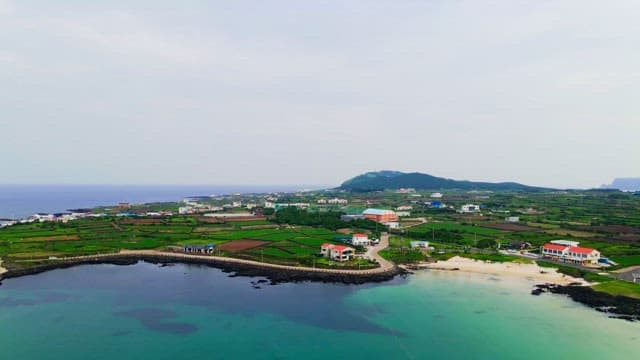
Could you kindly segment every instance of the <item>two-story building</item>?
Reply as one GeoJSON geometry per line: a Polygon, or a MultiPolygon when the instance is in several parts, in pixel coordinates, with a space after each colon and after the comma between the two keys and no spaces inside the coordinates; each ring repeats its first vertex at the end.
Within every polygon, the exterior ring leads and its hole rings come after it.
{"type": "Polygon", "coordinates": [[[321,247],[321,254],[325,257],[327,257],[335,261],[347,261],[353,258],[355,253],[355,249],[347,246],[330,244],[325,242],[321,247]]]}
{"type": "Polygon", "coordinates": [[[553,260],[570,263],[583,265],[590,264],[597,264],[600,257],[600,252],[594,249],[575,246],[555,244],[545,244],[542,248],[542,256],[553,260]]]}

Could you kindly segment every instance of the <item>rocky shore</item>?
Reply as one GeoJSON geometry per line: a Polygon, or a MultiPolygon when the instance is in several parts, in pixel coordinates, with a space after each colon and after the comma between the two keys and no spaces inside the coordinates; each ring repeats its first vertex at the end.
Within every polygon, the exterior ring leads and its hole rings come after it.
{"type": "Polygon", "coordinates": [[[531,295],[539,295],[546,292],[550,293],[567,295],[573,300],[610,315],[610,317],[623,319],[631,321],[640,321],[640,299],[636,299],[620,295],[616,296],[594,290],[590,287],[577,284],[570,284],[565,286],[553,284],[542,284],[536,286],[531,295]]]}
{"type": "Polygon", "coordinates": [[[169,264],[174,263],[197,264],[217,268],[234,276],[265,277],[273,284],[288,282],[296,282],[309,281],[350,284],[359,284],[388,281],[405,271],[396,267],[388,270],[379,272],[365,271],[360,272],[352,271],[319,271],[319,269],[295,268],[290,267],[286,269],[275,267],[270,264],[248,263],[225,261],[221,261],[211,258],[176,256],[145,254],[120,253],[118,254],[104,255],[97,257],[83,257],[58,260],[25,268],[17,268],[10,265],[6,272],[0,276],[0,281],[4,279],[36,274],[56,269],[91,264],[101,264],[132,265],[139,261],[144,261],[157,264],[169,264]]]}

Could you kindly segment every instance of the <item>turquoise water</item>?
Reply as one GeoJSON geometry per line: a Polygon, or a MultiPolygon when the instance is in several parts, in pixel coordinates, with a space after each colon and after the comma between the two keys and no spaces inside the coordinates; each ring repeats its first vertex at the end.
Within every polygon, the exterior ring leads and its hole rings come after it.
{"type": "Polygon", "coordinates": [[[463,273],[424,272],[382,284],[354,286],[314,283],[269,285],[256,283],[260,278],[232,277],[216,269],[190,265],[163,267],[142,262],[132,266],[94,265],[57,270],[33,276],[5,280],[0,288],[0,358],[33,359],[168,359],[200,357],[222,359],[379,359],[539,359],[614,359],[637,358],[640,348],[640,324],[614,320],[557,295],[530,296],[532,283],[524,280],[463,273]]]}

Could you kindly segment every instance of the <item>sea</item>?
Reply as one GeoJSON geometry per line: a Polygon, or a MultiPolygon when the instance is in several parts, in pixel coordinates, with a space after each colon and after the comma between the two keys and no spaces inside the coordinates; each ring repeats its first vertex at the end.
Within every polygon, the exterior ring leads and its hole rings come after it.
{"type": "Polygon", "coordinates": [[[322,186],[308,186],[308,187],[288,185],[252,186],[219,186],[193,185],[189,186],[179,185],[0,185],[0,218],[19,219],[41,212],[50,213],[61,212],[69,209],[86,208],[113,205],[123,202],[140,204],[141,203],[179,201],[186,197],[197,196],[220,195],[238,193],[252,193],[285,192],[296,191],[305,188],[318,189],[322,186]]]}
{"type": "Polygon", "coordinates": [[[178,264],[164,267],[140,261],[134,265],[85,265],[18,278],[5,279],[0,287],[0,359],[381,359],[637,359],[640,352],[640,324],[610,318],[560,295],[529,295],[534,283],[526,279],[458,272],[423,271],[383,283],[356,285],[305,282],[270,285],[262,278],[235,276],[207,266],[178,264]]]}

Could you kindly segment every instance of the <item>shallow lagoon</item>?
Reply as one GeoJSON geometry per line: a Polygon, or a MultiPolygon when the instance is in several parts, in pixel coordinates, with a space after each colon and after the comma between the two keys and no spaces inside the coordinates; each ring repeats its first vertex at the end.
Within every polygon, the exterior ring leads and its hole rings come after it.
{"type": "Polygon", "coordinates": [[[294,283],[274,285],[259,283],[260,278],[232,277],[216,269],[192,265],[160,266],[142,262],[131,266],[87,265],[4,281],[0,289],[0,349],[3,358],[38,359],[52,358],[81,359],[145,358],[166,359],[203,357],[246,359],[406,358],[411,359],[536,359],[542,356],[555,359],[584,358],[635,358],[640,350],[640,324],[612,319],[561,296],[547,294],[537,297],[528,294],[534,283],[527,280],[456,272],[422,272],[382,284],[354,285],[311,283],[294,283]]]}

